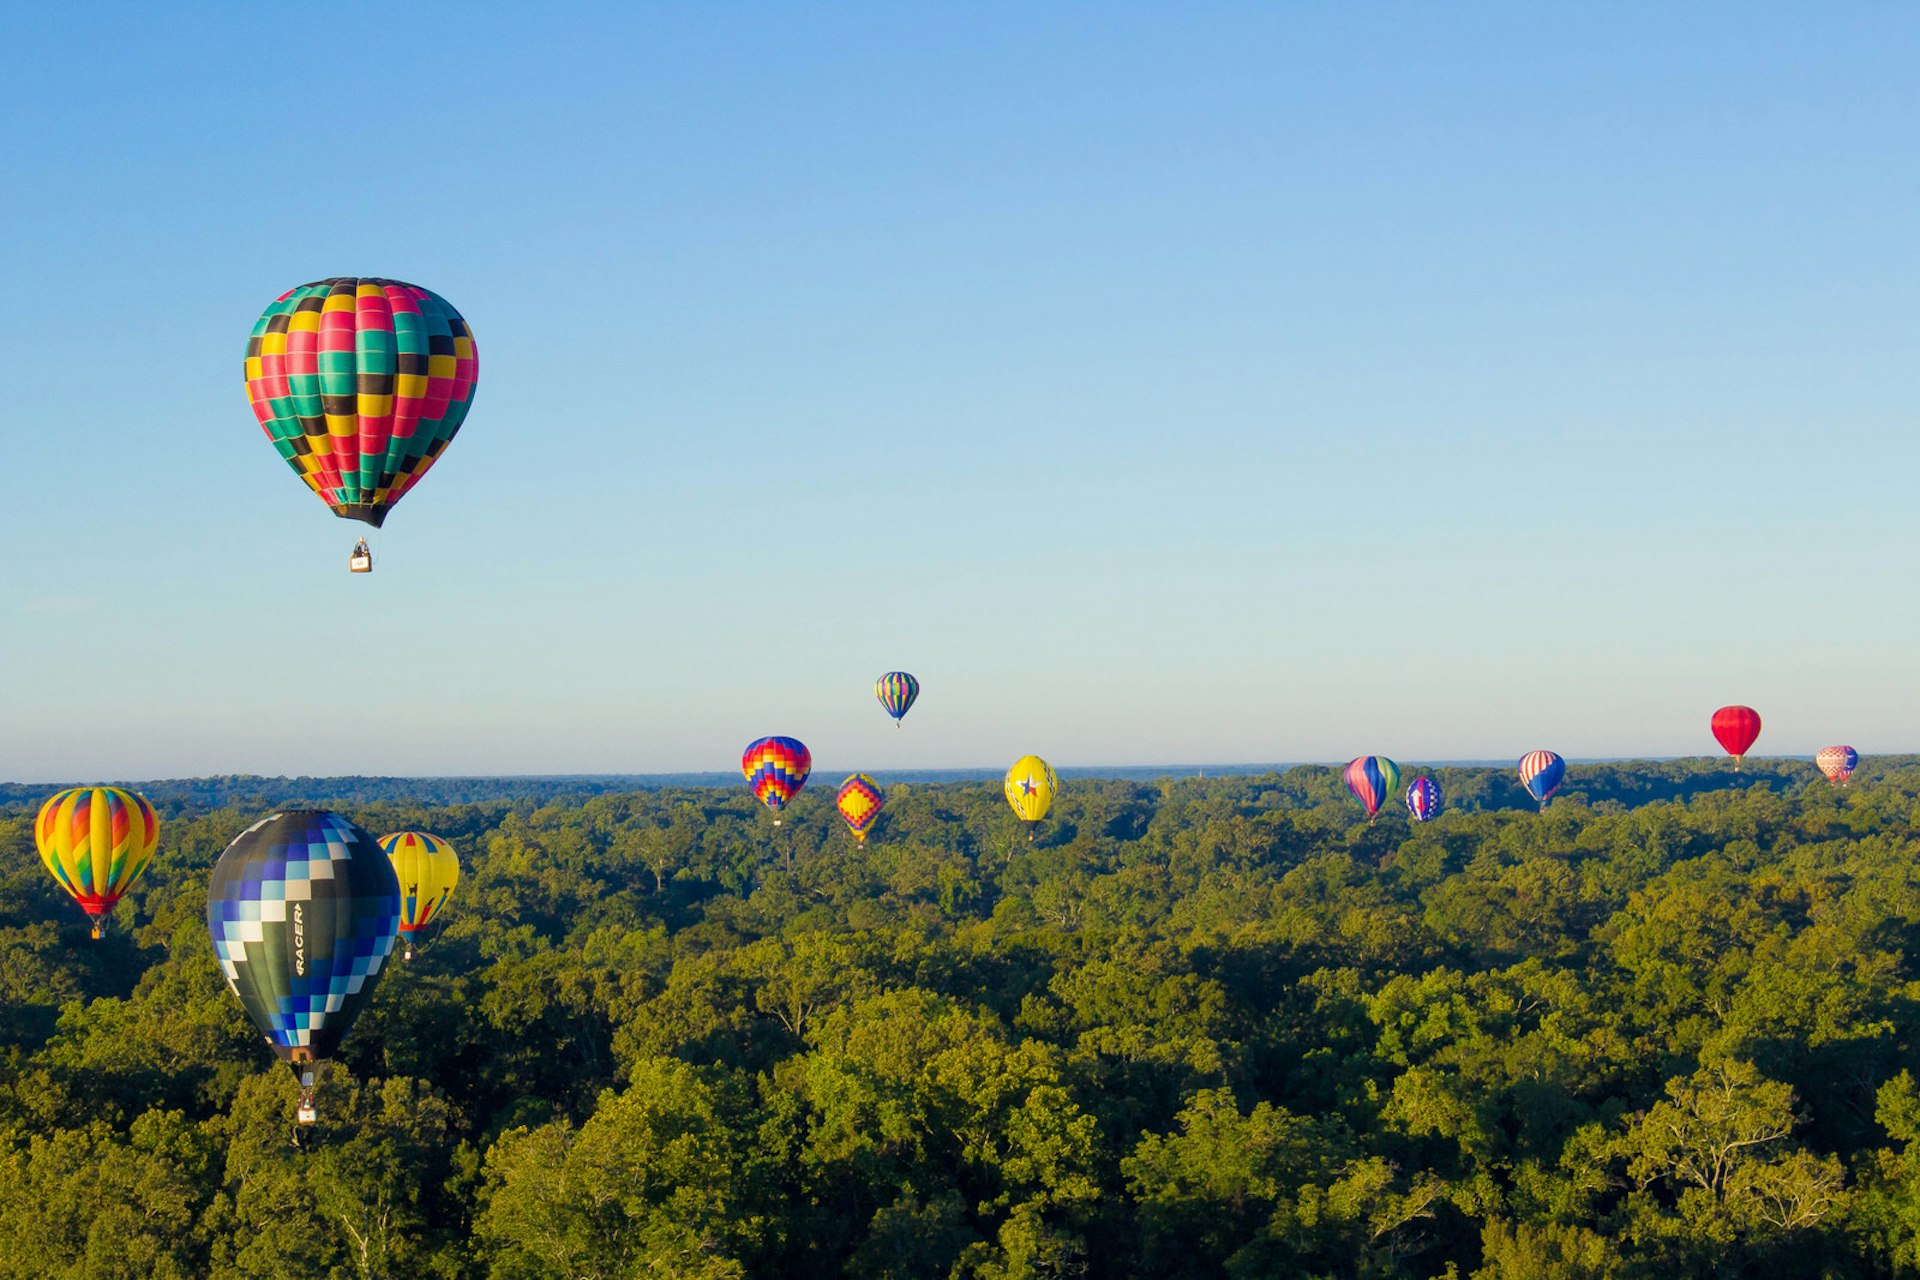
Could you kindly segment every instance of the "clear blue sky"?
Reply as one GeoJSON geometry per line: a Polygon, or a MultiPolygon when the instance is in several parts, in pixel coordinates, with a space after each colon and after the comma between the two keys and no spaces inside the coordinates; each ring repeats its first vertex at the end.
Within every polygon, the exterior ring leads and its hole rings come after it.
{"type": "Polygon", "coordinates": [[[0,50],[0,527],[8,554],[0,613],[0,777],[21,780],[239,773],[724,770],[763,732],[807,739],[822,771],[1000,763],[1033,750],[1060,764],[1510,756],[1704,753],[1714,706],[1749,701],[1768,721],[1757,752],[1915,749],[1920,357],[1920,6],[1707,4],[40,5],[11,0],[0,50]],[[350,579],[343,559],[360,526],[334,519],[276,456],[244,403],[240,358],[254,316],[291,285],[336,274],[393,275],[439,291],[472,322],[483,360],[475,407],[456,445],[374,538],[378,571],[350,579]],[[897,732],[870,698],[873,676],[898,666],[922,677],[923,700],[897,732]]]}

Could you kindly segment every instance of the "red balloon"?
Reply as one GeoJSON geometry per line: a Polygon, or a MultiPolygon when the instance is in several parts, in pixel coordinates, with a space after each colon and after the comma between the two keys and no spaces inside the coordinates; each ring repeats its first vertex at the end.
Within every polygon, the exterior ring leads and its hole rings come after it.
{"type": "Polygon", "coordinates": [[[1761,720],[1756,710],[1742,705],[1731,705],[1720,708],[1713,714],[1711,725],[1713,735],[1737,764],[1756,740],[1761,730],[1761,720]]]}

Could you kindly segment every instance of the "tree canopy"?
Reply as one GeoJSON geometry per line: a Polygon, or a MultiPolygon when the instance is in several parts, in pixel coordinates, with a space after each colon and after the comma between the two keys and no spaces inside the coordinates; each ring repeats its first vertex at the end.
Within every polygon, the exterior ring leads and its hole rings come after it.
{"type": "Polygon", "coordinates": [[[888,801],[864,848],[854,845],[823,786],[800,792],[777,831],[741,788],[476,779],[409,794],[397,779],[211,779],[154,788],[161,849],[98,943],[33,852],[34,788],[0,795],[0,1277],[826,1277],[1453,1277],[1874,1277],[1920,1270],[1920,985],[1906,948],[1920,944],[1920,762],[1871,759],[1842,791],[1800,761],[1579,763],[1543,813],[1508,769],[1434,768],[1447,809],[1416,825],[1394,798],[1371,828],[1329,767],[1209,778],[1068,779],[1032,843],[993,782],[882,782],[888,801]],[[373,831],[428,830],[454,843],[463,867],[457,894],[413,961],[393,965],[320,1085],[321,1124],[295,1126],[296,1080],[273,1060],[225,986],[204,927],[208,871],[226,844],[274,803],[329,806],[373,831]]]}

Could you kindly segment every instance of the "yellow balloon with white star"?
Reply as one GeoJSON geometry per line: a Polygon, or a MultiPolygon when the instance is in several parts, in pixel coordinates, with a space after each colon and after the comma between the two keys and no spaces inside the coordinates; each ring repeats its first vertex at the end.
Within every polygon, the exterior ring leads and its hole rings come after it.
{"type": "Polygon", "coordinates": [[[1033,824],[1044,818],[1050,809],[1058,784],[1053,768],[1040,757],[1029,755],[1017,761],[1007,773],[1005,781],[1005,794],[1010,805],[1023,822],[1033,824]]]}

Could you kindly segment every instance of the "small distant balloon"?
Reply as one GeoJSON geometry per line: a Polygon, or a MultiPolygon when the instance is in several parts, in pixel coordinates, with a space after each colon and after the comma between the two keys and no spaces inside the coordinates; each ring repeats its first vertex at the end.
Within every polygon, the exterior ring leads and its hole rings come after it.
{"type": "Polygon", "coordinates": [[[769,736],[753,741],[742,754],[741,768],[752,794],[774,813],[774,825],[780,825],[780,812],[804,786],[811,771],[811,755],[804,743],[791,737],[769,736]]]}
{"type": "Polygon", "coordinates": [[[1431,778],[1423,776],[1414,780],[1408,788],[1405,799],[1408,810],[1415,821],[1424,823],[1437,815],[1441,808],[1442,800],[1440,788],[1431,778]]]}
{"type": "Polygon", "coordinates": [[[920,686],[916,678],[910,674],[902,671],[893,671],[883,675],[875,682],[875,695],[883,708],[898,724],[919,696],[920,686]]]}
{"type": "Polygon", "coordinates": [[[1364,756],[1352,760],[1346,768],[1344,777],[1348,789],[1364,809],[1371,826],[1385,798],[1397,790],[1400,774],[1397,764],[1388,758],[1376,756],[1364,756]]]}
{"type": "Polygon", "coordinates": [[[1542,812],[1563,780],[1566,766],[1562,757],[1552,751],[1538,750],[1529,753],[1520,760],[1518,770],[1521,781],[1531,797],[1537,801],[1542,812]]]}
{"type": "Polygon", "coordinates": [[[1058,786],[1057,779],[1051,766],[1038,756],[1030,755],[1022,758],[1009,769],[1004,781],[1004,791],[1009,804],[1026,826],[1031,840],[1035,825],[1048,814],[1058,786]]]}
{"type": "Polygon", "coordinates": [[[424,832],[404,831],[380,837],[378,842],[392,864],[400,887],[401,901],[400,934],[405,946],[403,959],[411,959],[415,945],[446,904],[459,879],[459,862],[452,845],[439,837],[424,832]]]}
{"type": "Polygon", "coordinates": [[[844,780],[837,793],[836,806],[858,843],[862,845],[885,803],[884,793],[871,777],[862,773],[855,773],[844,780]]]}
{"type": "Polygon", "coordinates": [[[101,938],[113,907],[143,874],[157,846],[158,818],[145,797],[112,787],[77,787],[59,791],[42,805],[35,824],[36,845],[46,868],[92,919],[92,937],[101,938]]]}
{"type": "Polygon", "coordinates": [[[1823,748],[1816,754],[1816,765],[1835,787],[1846,786],[1857,767],[1859,758],[1855,749],[1847,745],[1836,745],[1823,748]]]}
{"type": "Polygon", "coordinates": [[[1737,771],[1745,755],[1759,736],[1761,729],[1761,718],[1754,709],[1741,705],[1729,705],[1718,709],[1712,716],[1711,729],[1714,736],[1727,753],[1732,757],[1737,771]]]}

